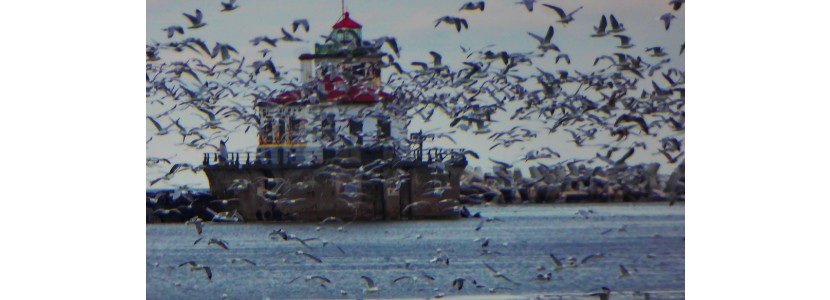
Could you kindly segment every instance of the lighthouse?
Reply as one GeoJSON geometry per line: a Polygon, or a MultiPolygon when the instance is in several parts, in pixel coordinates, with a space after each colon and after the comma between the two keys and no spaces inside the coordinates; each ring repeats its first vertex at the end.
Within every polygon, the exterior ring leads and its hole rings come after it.
{"type": "Polygon", "coordinates": [[[271,98],[259,101],[256,106],[259,118],[258,145],[255,153],[206,153],[204,163],[212,195],[221,199],[231,198],[240,199],[237,210],[244,219],[263,221],[289,219],[317,220],[332,216],[350,219],[392,219],[457,216],[457,209],[451,200],[458,198],[460,177],[467,162],[462,151],[455,149],[423,149],[421,134],[407,132],[408,118],[405,110],[396,105],[397,97],[384,91],[381,78],[382,60],[386,55],[376,41],[363,40],[363,26],[344,11],[322,42],[314,44],[314,52],[299,55],[301,69],[300,84],[271,98]]]}

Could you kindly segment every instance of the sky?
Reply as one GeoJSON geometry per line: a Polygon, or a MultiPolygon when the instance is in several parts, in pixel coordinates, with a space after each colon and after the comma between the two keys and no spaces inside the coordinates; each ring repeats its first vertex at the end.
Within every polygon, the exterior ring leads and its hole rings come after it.
{"type": "MultiPolygon", "coordinates": [[[[667,3],[652,1],[605,1],[593,0],[555,3],[568,12],[584,7],[573,15],[575,20],[565,25],[556,22],[559,18],[554,11],[540,4],[553,2],[537,2],[532,13],[514,1],[487,1],[485,11],[458,11],[465,1],[344,1],[351,18],[363,25],[363,38],[368,39],[390,36],[397,39],[401,54],[398,61],[405,70],[414,70],[410,63],[416,61],[431,62],[430,50],[441,53],[444,64],[459,70],[469,58],[461,49],[503,51],[511,53],[526,53],[536,50],[537,42],[528,33],[544,36],[549,26],[554,25],[553,43],[571,57],[571,64],[555,63],[556,53],[550,52],[543,57],[534,58],[534,66],[552,72],[560,70],[588,72],[600,69],[608,61],[593,65],[596,57],[619,52],[642,57],[647,62],[655,63],[665,58],[672,59],[663,68],[685,70],[685,55],[679,55],[681,45],[685,43],[685,6],[674,12],[667,3]],[[601,16],[613,14],[626,28],[624,34],[632,38],[633,48],[619,49],[620,40],[609,35],[599,39],[590,37],[601,16]],[[465,17],[470,27],[460,32],[445,24],[435,27],[435,20],[444,16],[465,17]],[[661,58],[650,57],[645,48],[662,46],[669,55],[661,58]],[[669,11],[676,16],[666,31],[659,16],[669,11]]],[[[307,19],[311,25],[309,33],[298,31],[295,35],[307,41],[299,43],[279,42],[269,55],[281,71],[289,77],[299,74],[299,54],[313,53],[313,43],[322,41],[319,35],[327,35],[341,14],[341,1],[237,1],[238,9],[222,12],[219,2],[210,4],[200,1],[152,1],[147,1],[146,42],[151,44],[182,40],[178,34],[169,40],[162,29],[172,25],[185,27],[184,37],[196,37],[205,41],[210,49],[217,42],[233,45],[249,62],[263,57],[258,51],[264,46],[254,46],[249,41],[258,36],[281,37],[281,28],[290,31],[293,20],[307,19]],[[187,29],[189,22],[181,13],[195,14],[197,8],[203,12],[206,26],[196,29],[187,29]]],[[[480,154],[480,160],[470,159],[470,168],[481,167],[486,171],[492,170],[489,157],[514,164],[528,176],[527,167],[538,162],[524,162],[521,158],[529,151],[546,147],[554,148],[564,158],[537,161],[546,165],[569,159],[586,159],[604,151],[600,145],[610,143],[614,139],[601,139],[588,142],[589,147],[577,147],[570,141],[571,135],[561,131],[557,134],[542,134],[537,139],[505,149],[500,146],[490,150],[494,142],[485,135],[475,135],[456,132],[453,136],[456,143],[444,139],[426,142],[424,147],[458,148],[462,146],[480,154]]],[[[202,151],[186,149],[174,135],[156,137],[148,144],[147,157],[171,157],[177,162],[201,163],[202,151]]],[[[448,116],[436,116],[426,122],[416,116],[410,126],[410,131],[446,132],[450,130],[448,116]]],[[[192,187],[208,188],[204,174],[179,173],[173,180],[158,182],[153,189],[186,184],[192,187]]],[[[653,148],[637,152],[628,162],[633,164],[666,160],[657,151],[657,139],[632,137],[629,142],[646,141],[653,148]]],[[[255,151],[256,135],[252,129],[247,134],[237,133],[227,142],[229,151],[255,151]]],[[[521,125],[543,132],[538,122],[522,122],[502,121],[493,126],[494,132],[521,125]]],[[[161,57],[171,61],[183,61],[195,56],[189,50],[177,55],[168,50],[161,57]]],[[[162,176],[170,168],[152,167],[147,170],[148,181],[162,176]]],[[[147,110],[149,116],[157,115],[170,107],[148,103],[147,110]]],[[[183,115],[181,123],[197,125],[200,120],[191,115],[183,115]]],[[[155,134],[155,128],[147,120],[147,139],[155,134]]],[[[250,97],[239,96],[234,102],[250,105],[250,97]]],[[[660,137],[670,134],[682,140],[683,132],[662,132],[660,137]]],[[[525,76],[535,74],[535,68],[527,67],[520,74],[525,76]]],[[[659,171],[665,175],[676,167],[668,164],[659,171]]],[[[651,85],[645,80],[638,85],[651,92],[651,85]]],[[[566,91],[573,93],[579,86],[565,86],[566,91]]],[[[510,115],[504,114],[493,119],[506,121],[510,115]]],[[[654,79],[668,86],[656,73],[654,79]]],[[[389,76],[392,71],[387,68],[384,75],[389,76]]],[[[592,100],[601,96],[593,93],[592,100]]],[[[162,124],[170,122],[160,118],[162,124]]]]}

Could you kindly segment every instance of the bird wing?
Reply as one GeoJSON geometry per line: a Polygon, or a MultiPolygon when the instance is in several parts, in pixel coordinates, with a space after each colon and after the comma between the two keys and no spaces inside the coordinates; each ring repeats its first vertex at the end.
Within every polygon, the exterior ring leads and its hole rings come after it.
{"type": "Polygon", "coordinates": [[[598,32],[604,32],[607,26],[607,20],[605,15],[602,15],[602,17],[598,28],[598,32]]]}
{"type": "Polygon", "coordinates": [[[187,13],[183,13],[184,16],[188,18],[188,20],[193,24],[191,25],[196,25],[200,23],[201,18],[201,14],[199,10],[197,10],[197,16],[194,16],[187,13]]]}
{"type": "Polygon", "coordinates": [[[543,6],[547,7],[555,11],[560,17],[560,19],[563,19],[567,17],[567,15],[562,8],[559,8],[559,7],[547,4],[543,4],[543,6]]]}
{"type": "Polygon", "coordinates": [[[528,32],[528,34],[537,40],[540,44],[544,43],[544,38],[542,38],[542,37],[530,32],[528,32]]]}
{"type": "Polygon", "coordinates": [[[438,53],[434,51],[430,51],[429,53],[433,58],[433,62],[434,66],[441,66],[442,64],[442,56],[438,53]]]}
{"type": "Polygon", "coordinates": [[[322,260],[310,254],[306,253],[302,253],[302,255],[307,257],[317,262],[318,263],[322,263],[322,260]]]}
{"type": "Polygon", "coordinates": [[[364,275],[360,277],[362,278],[361,279],[365,281],[369,289],[375,287],[375,283],[374,282],[370,277],[364,275]]]}
{"type": "Polygon", "coordinates": [[[491,272],[496,273],[498,273],[498,271],[497,271],[491,266],[485,262],[483,263],[491,272]]]}
{"type": "Polygon", "coordinates": [[[620,29],[620,24],[616,19],[612,13],[610,16],[610,21],[612,28],[613,29],[618,30],[616,29],[620,29]]]}
{"type": "Polygon", "coordinates": [[[546,44],[550,42],[554,34],[554,31],[553,26],[549,26],[549,28],[546,34],[544,41],[546,44]]]}
{"type": "Polygon", "coordinates": [[[162,127],[156,120],[149,116],[146,117],[151,121],[158,131],[161,131],[162,129],[162,127]]]}
{"type": "Polygon", "coordinates": [[[623,35],[614,35],[614,37],[616,37],[620,39],[621,43],[622,44],[624,45],[629,43],[630,41],[630,37],[623,35]]]}

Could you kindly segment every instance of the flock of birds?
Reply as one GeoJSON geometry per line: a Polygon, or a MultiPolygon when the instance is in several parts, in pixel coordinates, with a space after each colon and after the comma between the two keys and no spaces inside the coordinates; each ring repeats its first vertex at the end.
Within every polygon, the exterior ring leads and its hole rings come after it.
{"type": "MultiPolygon", "coordinates": [[[[472,243],[480,250],[482,272],[477,275],[454,277],[451,282],[440,283],[436,275],[429,275],[429,270],[436,272],[434,268],[419,269],[423,265],[440,265],[444,268],[450,267],[455,260],[445,251],[436,248],[434,257],[427,262],[418,263],[407,259],[401,268],[405,269],[409,274],[378,280],[367,275],[360,275],[359,281],[363,281],[364,287],[355,291],[355,284],[340,282],[321,274],[312,274],[295,276],[283,284],[291,285],[299,281],[308,284],[318,285],[322,288],[336,288],[341,296],[371,297],[382,289],[412,283],[423,282],[421,290],[435,292],[434,298],[441,298],[465,288],[485,291],[492,293],[516,290],[521,284],[547,282],[553,280],[555,274],[573,273],[587,266],[595,269],[598,260],[608,260],[615,256],[600,252],[593,253],[579,257],[572,256],[560,257],[551,252],[544,255],[549,259],[548,263],[536,266],[531,272],[535,275],[519,275],[513,267],[509,275],[487,262],[486,257],[506,255],[493,248],[498,245],[500,250],[507,247],[509,243],[497,244],[487,237],[478,236],[472,243]],[[482,278],[480,274],[489,274],[493,279],[482,278]]],[[[338,245],[321,237],[294,235],[281,227],[268,233],[267,239],[284,245],[278,253],[289,254],[281,259],[283,263],[320,265],[337,256],[349,256],[348,252],[338,245]],[[338,255],[318,255],[313,253],[325,253],[326,249],[336,250],[338,255]],[[298,250],[284,250],[294,247],[298,250]]],[[[191,245],[195,247],[201,243],[208,247],[214,247],[229,254],[234,252],[234,247],[227,240],[207,235],[205,227],[214,222],[203,221],[200,217],[193,217],[185,223],[192,226],[196,233],[196,239],[191,245]]],[[[215,269],[203,262],[195,260],[188,260],[177,264],[177,268],[186,268],[195,273],[201,273],[208,282],[214,280],[215,269]]],[[[332,216],[316,225],[315,231],[330,230],[337,226],[335,234],[344,234],[351,223],[332,216]]],[[[610,288],[603,286],[598,291],[571,295],[577,298],[610,299],[612,292],[610,288]]],[[[234,255],[226,256],[229,264],[241,264],[256,268],[267,267],[250,259],[234,255]]],[[[616,263],[617,278],[637,276],[639,271],[635,268],[627,267],[622,263],[616,263]]],[[[477,213],[471,216],[480,220],[474,230],[478,233],[486,222],[510,222],[500,218],[483,216],[477,213]]],[[[580,210],[572,217],[576,219],[593,217],[597,212],[591,210],[580,210]]],[[[604,231],[599,235],[626,231],[626,225],[619,228],[604,231]]],[[[650,299],[650,293],[635,291],[631,295],[650,299]]],[[[647,254],[646,258],[654,258],[655,254],[647,254]]],[[[422,235],[418,234],[413,239],[421,239],[422,235]]],[[[175,283],[178,287],[182,283],[175,283]]]]}
{"type": "MultiPolygon", "coordinates": [[[[400,55],[395,37],[358,41],[360,46],[377,51],[387,45],[395,55],[386,54],[380,66],[396,70],[383,85],[397,97],[393,103],[364,110],[359,116],[384,115],[394,119],[420,117],[426,125],[438,114],[450,120],[450,128],[429,132],[435,137],[443,137],[454,143],[459,134],[488,135],[492,141],[491,150],[514,147],[557,132],[566,132],[577,147],[598,148],[608,155],[596,155],[604,161],[620,161],[609,157],[616,150],[631,150],[640,147],[636,142],[629,142],[629,137],[660,140],[661,147],[651,154],[665,156],[667,165],[682,161],[685,111],[684,85],[685,77],[683,70],[664,67],[671,59],[663,46],[647,47],[643,55],[621,51],[595,57],[593,64],[598,70],[590,72],[548,71],[532,62],[551,52],[557,52],[556,63],[570,64],[571,59],[564,49],[554,43],[554,25],[548,27],[544,37],[528,32],[538,43],[537,51],[514,53],[481,49],[477,51],[460,47],[468,59],[458,71],[443,63],[441,54],[431,50],[432,62],[411,62],[417,69],[406,72],[394,59],[400,55]],[[498,132],[491,124],[508,120],[518,125],[498,132]],[[610,138],[612,143],[587,143],[610,138]],[[641,87],[648,76],[650,87],[641,87]],[[668,133],[659,138],[657,132],[668,133]],[[507,119],[496,120],[496,115],[507,119]]],[[[280,93],[291,90],[302,91],[306,101],[313,103],[322,97],[315,81],[301,85],[296,78],[285,78],[269,56],[247,63],[245,57],[235,58],[236,48],[217,41],[212,50],[199,38],[187,37],[182,40],[147,45],[147,106],[161,105],[163,112],[146,117],[156,130],[146,142],[151,144],[153,137],[179,133],[183,139],[180,145],[200,151],[227,151],[221,146],[236,133],[259,128],[266,123],[254,109],[280,93]],[[172,61],[160,58],[161,52],[170,50],[180,53],[190,50],[192,57],[183,61],[172,61]],[[202,124],[183,124],[181,118],[188,112],[203,119],[202,124]],[[238,101],[247,98],[255,105],[246,105],[238,101]]],[[[612,34],[621,40],[621,50],[632,50],[631,37],[620,34],[626,29],[612,13],[610,30],[604,14],[591,38],[612,34]]],[[[283,38],[260,36],[251,40],[252,45],[264,46],[263,56],[279,42],[302,41],[282,28],[283,38]]],[[[529,150],[523,161],[560,157],[550,146],[529,150]],[[550,155],[537,155],[546,148],[550,155]]],[[[340,127],[335,140],[326,145],[333,146],[353,144],[355,137],[340,127]]],[[[182,13],[191,23],[190,30],[198,30],[207,25],[200,10],[194,15],[182,13]]],[[[579,8],[567,14],[559,7],[542,4],[560,14],[562,25],[572,21],[579,8]]],[[[173,164],[163,177],[150,179],[151,185],[161,180],[169,180],[180,168],[173,164]]],[[[148,167],[164,166],[170,158],[147,157],[148,167]]],[[[306,19],[292,21],[292,31],[310,28],[306,19]]],[[[180,25],[164,28],[170,39],[176,33],[184,33],[180,25]]],[[[462,10],[484,10],[484,2],[463,5],[462,10]]],[[[316,127],[308,129],[308,140],[321,140],[316,127]]],[[[436,25],[451,19],[461,20],[458,26],[466,26],[466,21],[457,17],[446,16],[439,19],[436,25]]],[[[223,4],[223,11],[233,11],[237,6],[232,2],[223,4]]],[[[522,1],[531,12],[535,1],[522,1]]],[[[307,124],[320,124],[319,119],[309,119],[307,124]]],[[[187,168],[198,173],[198,167],[187,168]]]]}
{"type": "MultiPolygon", "coordinates": [[[[685,116],[685,70],[667,67],[673,55],[683,55],[685,45],[650,45],[641,52],[619,18],[605,13],[591,32],[584,33],[589,38],[617,37],[619,44],[593,60],[593,71],[554,70],[537,62],[555,52],[555,66],[572,64],[566,44],[556,44],[555,33],[578,18],[582,7],[562,7],[541,3],[559,19],[546,28],[539,28],[543,35],[527,31],[529,52],[494,51],[494,45],[475,50],[460,46],[465,61],[458,67],[445,63],[437,50],[429,52],[432,62],[412,62],[410,71],[401,66],[396,36],[362,40],[353,34],[356,46],[378,52],[386,47],[393,53],[384,55],[379,65],[389,73],[382,86],[396,98],[388,103],[366,108],[356,117],[379,115],[395,118],[420,118],[424,124],[448,120],[448,126],[424,132],[426,136],[455,144],[460,135],[487,136],[490,152],[521,147],[526,155],[513,159],[490,159],[494,166],[492,174],[477,170],[465,172],[461,203],[500,201],[505,197],[534,201],[523,191],[531,187],[546,199],[566,200],[576,195],[609,199],[634,195],[671,201],[682,199],[685,116]],[[555,144],[526,149],[534,140],[562,133],[590,157],[563,159],[555,144]],[[659,157],[662,162],[632,165],[626,162],[634,153],[643,151],[659,157]],[[662,183],[657,172],[661,165],[677,166],[668,180],[662,183]],[[526,179],[514,164],[536,162],[526,179]],[[655,142],[660,146],[655,149],[645,141],[655,142]]],[[[234,135],[255,132],[267,123],[256,109],[284,91],[299,91],[303,97],[299,102],[318,103],[325,95],[316,80],[303,84],[270,57],[280,43],[305,42],[297,31],[309,33],[310,25],[306,19],[293,20],[289,31],[281,27],[281,37],[261,35],[249,41],[262,55],[255,57],[242,57],[233,45],[216,41],[211,49],[206,42],[187,33],[210,28],[201,10],[181,13],[189,25],[172,25],[162,29],[169,41],[147,44],[146,105],[163,112],[146,116],[153,131],[147,140],[148,148],[156,136],[180,135],[180,146],[193,151],[229,153],[226,144],[234,135]],[[193,115],[201,119],[198,123],[189,122],[193,115]]],[[[150,185],[170,180],[182,172],[200,173],[202,165],[174,161],[175,157],[147,157],[147,168],[164,169],[163,176],[147,179],[150,185]]],[[[340,127],[332,140],[326,140],[313,125],[304,138],[334,147],[353,144],[357,137],[340,127]]],[[[232,221],[241,219],[232,212],[218,211],[235,199],[226,199],[210,204],[218,210],[210,210],[212,221],[232,221]]],[[[459,32],[475,25],[458,16],[444,16],[434,20],[434,27],[447,24],[459,32]]],[[[271,237],[304,245],[320,241],[323,246],[334,244],[275,231],[271,237]]],[[[283,199],[285,188],[261,196],[278,205],[290,205],[303,199],[283,199]]],[[[210,267],[189,260],[179,265],[204,274],[209,281],[214,275],[210,267]]],[[[485,13],[485,1],[465,3],[458,12],[485,13]]],[[[565,262],[550,254],[555,271],[580,264],[576,259],[565,262]]],[[[513,280],[486,263],[482,265],[496,278],[510,284],[513,280]]],[[[221,239],[211,238],[205,243],[231,252],[232,246],[221,239]]],[[[332,281],[320,275],[294,278],[326,285],[332,281]]],[[[239,7],[234,0],[221,3],[221,13],[233,13],[239,7]]],[[[319,264],[323,260],[304,250],[298,250],[293,254],[319,264]]],[[[675,14],[669,11],[658,18],[667,32],[675,14]]],[[[178,208],[158,208],[155,215],[184,215],[178,208]]],[[[465,283],[479,285],[473,278],[457,278],[451,285],[461,290],[465,283]]],[[[366,292],[378,291],[379,283],[365,275],[366,292]]],[[[431,280],[427,274],[395,278],[394,283],[406,280],[431,280]]],[[[516,1],[534,15],[536,0],[516,1]]],[[[590,296],[608,300],[612,291],[605,288],[590,296]]],[[[344,196],[344,205],[358,209],[361,202],[344,196]]],[[[202,218],[196,217],[188,221],[196,227],[201,239],[202,218]]],[[[671,0],[668,9],[679,11],[684,0],[671,0]]],[[[190,195],[185,185],[175,190],[180,198],[190,195]]],[[[450,259],[442,253],[434,261],[449,264],[450,259]]],[[[536,280],[551,280],[550,272],[538,274],[536,280]]],[[[319,125],[321,116],[313,116],[306,123],[319,125]]],[[[620,277],[632,273],[620,263],[620,277]]],[[[257,264],[238,257],[231,263],[257,264]]],[[[490,251],[485,240],[481,246],[483,252],[490,251]]],[[[581,264],[600,256],[582,258],[581,264]]],[[[580,217],[589,217],[591,212],[581,212],[580,217]]],[[[331,40],[331,36],[321,36],[321,41],[331,40]]],[[[364,180],[390,180],[385,178],[368,178],[364,180]]],[[[491,287],[490,293],[505,288],[491,287]]],[[[478,154],[468,150],[469,155],[478,158],[478,154]]],[[[478,228],[489,220],[484,217],[478,228]]]]}

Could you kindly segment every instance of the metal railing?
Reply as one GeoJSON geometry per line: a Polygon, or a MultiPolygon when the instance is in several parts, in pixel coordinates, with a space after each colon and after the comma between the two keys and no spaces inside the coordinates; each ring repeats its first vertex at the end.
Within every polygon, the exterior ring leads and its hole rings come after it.
{"type": "Polygon", "coordinates": [[[257,163],[255,155],[252,156],[252,152],[228,152],[227,157],[223,157],[220,153],[214,153],[203,153],[203,165],[242,165],[240,164],[249,165],[255,164],[257,163]],[[243,162],[242,157],[245,157],[243,162]]]}
{"type": "Polygon", "coordinates": [[[464,160],[464,149],[452,148],[431,148],[427,149],[411,149],[406,155],[407,160],[413,160],[421,162],[432,162],[455,161],[464,160]]]}

